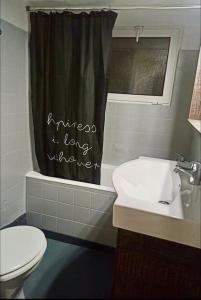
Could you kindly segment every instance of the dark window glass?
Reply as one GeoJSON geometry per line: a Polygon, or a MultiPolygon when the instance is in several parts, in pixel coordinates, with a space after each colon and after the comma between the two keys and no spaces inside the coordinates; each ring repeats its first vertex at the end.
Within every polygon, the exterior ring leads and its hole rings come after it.
{"type": "Polygon", "coordinates": [[[110,73],[109,92],[111,93],[128,94],[162,96],[163,92],[166,71],[168,56],[170,41],[170,37],[141,37],[137,44],[135,37],[115,37],[112,41],[112,59],[110,73]]]}

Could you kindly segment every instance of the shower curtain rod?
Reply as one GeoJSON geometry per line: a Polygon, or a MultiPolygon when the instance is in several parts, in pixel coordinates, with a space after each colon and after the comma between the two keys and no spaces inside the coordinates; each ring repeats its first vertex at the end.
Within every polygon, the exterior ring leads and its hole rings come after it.
{"type": "Polygon", "coordinates": [[[201,5],[192,5],[188,6],[129,6],[131,7],[126,6],[112,7],[113,6],[103,7],[36,7],[26,6],[26,8],[27,12],[36,11],[48,11],[55,10],[59,11],[70,10],[74,11],[78,10],[80,11],[87,10],[85,11],[96,10],[140,10],[140,9],[147,10],[167,10],[186,9],[200,9],[201,7],[201,5]]]}

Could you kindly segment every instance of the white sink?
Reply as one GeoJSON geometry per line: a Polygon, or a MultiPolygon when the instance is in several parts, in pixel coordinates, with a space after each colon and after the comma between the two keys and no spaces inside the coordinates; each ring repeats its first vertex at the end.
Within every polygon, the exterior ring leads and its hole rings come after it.
{"type": "Polygon", "coordinates": [[[147,212],[159,214],[181,219],[183,218],[183,213],[180,192],[181,183],[180,176],[173,171],[177,163],[174,161],[144,157],[140,157],[140,158],[123,164],[116,168],[113,174],[113,183],[118,195],[114,205],[126,207],[131,209],[142,210],[147,212]]]}
{"type": "MultiPolygon", "coordinates": [[[[187,213],[183,210],[183,206],[182,202],[186,202],[183,194],[187,195],[188,190],[182,184],[183,192],[181,189],[181,183],[180,176],[173,171],[177,162],[167,160],[144,157],[140,158],[123,164],[116,168],[113,174],[113,183],[118,195],[113,207],[113,223],[114,227],[131,231],[183,244],[194,247],[201,248],[200,239],[201,230],[199,222],[193,218],[186,218],[187,213]]],[[[191,201],[200,203],[200,199],[193,199],[190,195],[187,202],[191,201]]],[[[192,203],[193,208],[201,206],[195,203],[192,203]]]]}

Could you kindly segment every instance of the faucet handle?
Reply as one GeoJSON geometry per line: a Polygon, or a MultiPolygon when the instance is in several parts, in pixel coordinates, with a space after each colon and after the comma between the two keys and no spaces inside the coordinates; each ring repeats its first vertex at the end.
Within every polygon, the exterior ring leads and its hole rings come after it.
{"type": "Polygon", "coordinates": [[[201,163],[199,162],[193,161],[192,164],[192,170],[193,180],[194,178],[193,183],[195,185],[201,185],[201,163]]]}
{"type": "Polygon", "coordinates": [[[185,157],[181,154],[177,152],[176,153],[177,161],[181,162],[185,162],[185,157]]]}
{"type": "Polygon", "coordinates": [[[200,171],[201,173],[201,163],[196,161],[192,161],[192,169],[195,171],[200,171]]]}
{"type": "Polygon", "coordinates": [[[196,166],[194,167],[194,164],[192,162],[184,161],[177,161],[177,166],[184,169],[185,170],[193,170],[193,168],[197,168],[196,166]]]}

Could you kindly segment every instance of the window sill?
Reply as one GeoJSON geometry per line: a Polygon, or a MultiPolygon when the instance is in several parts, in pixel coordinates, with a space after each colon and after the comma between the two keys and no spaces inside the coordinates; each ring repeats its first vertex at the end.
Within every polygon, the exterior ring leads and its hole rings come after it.
{"type": "Polygon", "coordinates": [[[200,120],[188,119],[188,120],[193,127],[199,132],[201,133],[201,121],[200,120]]]}

